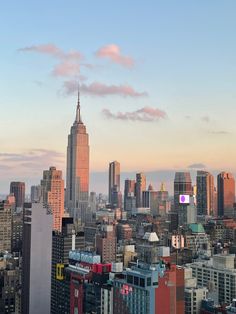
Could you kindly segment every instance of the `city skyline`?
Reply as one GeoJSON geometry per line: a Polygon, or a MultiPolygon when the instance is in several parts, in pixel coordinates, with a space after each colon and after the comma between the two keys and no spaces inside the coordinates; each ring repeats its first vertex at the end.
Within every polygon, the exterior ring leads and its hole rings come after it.
{"type": "MultiPolygon", "coordinates": [[[[121,172],[151,172],[160,171],[165,178],[171,172],[179,171],[193,169],[197,170],[202,169],[215,173],[223,171],[236,172],[235,163],[236,151],[231,145],[235,131],[234,120],[235,107],[234,103],[235,95],[234,86],[235,45],[230,35],[236,23],[233,14],[236,4],[232,1],[223,4],[218,1],[214,2],[214,8],[209,1],[193,4],[182,0],[182,7],[170,1],[171,5],[151,1],[149,7],[142,2],[133,8],[132,4],[113,4],[114,10],[108,9],[111,5],[106,0],[91,8],[85,4],[72,1],[71,6],[58,6],[57,10],[64,13],[63,21],[44,11],[44,26],[35,13],[43,10],[46,2],[32,6],[26,1],[27,11],[17,4],[3,4],[4,17],[0,21],[4,33],[3,44],[0,61],[2,76],[0,105],[4,110],[6,119],[2,122],[0,164],[1,178],[0,191],[8,194],[10,181],[26,181],[28,192],[31,184],[39,183],[43,170],[51,166],[55,166],[62,171],[65,179],[67,133],[74,114],[74,106],[78,81],[81,86],[82,115],[90,135],[91,155],[90,169],[92,173],[91,190],[97,185],[96,173],[101,172],[106,173],[107,165],[113,160],[118,160],[121,165],[121,172]],[[18,26],[14,33],[10,29],[16,22],[18,26]],[[118,28],[116,22],[122,18],[122,27],[118,28]],[[99,13],[100,23],[93,22],[99,13]],[[181,24],[183,16],[188,20],[181,24]],[[97,36],[93,36],[95,25],[97,36]],[[31,29],[32,22],[36,27],[31,29]],[[139,25],[140,20],[146,22],[139,25]],[[126,158],[127,152],[131,158],[126,158]],[[80,25],[92,26],[87,28],[80,25]],[[225,151],[229,152],[225,158],[225,151]],[[156,33],[152,34],[154,28],[156,33]]],[[[48,12],[53,9],[53,5],[47,3],[48,12]]],[[[107,188],[102,187],[100,192],[106,192],[107,188]]],[[[158,177],[158,182],[164,181],[162,177],[158,177]]]]}

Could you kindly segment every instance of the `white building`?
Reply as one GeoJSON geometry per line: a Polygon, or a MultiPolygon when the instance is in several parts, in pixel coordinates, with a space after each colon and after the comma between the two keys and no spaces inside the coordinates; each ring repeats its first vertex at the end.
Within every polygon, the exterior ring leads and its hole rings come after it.
{"type": "Polygon", "coordinates": [[[22,271],[23,275],[22,286],[22,313],[27,314],[50,314],[51,277],[51,265],[52,243],[52,235],[53,217],[50,211],[41,203],[32,203],[32,207],[24,208],[23,243],[23,264],[22,271]]]}
{"type": "Polygon", "coordinates": [[[205,287],[197,287],[197,279],[192,277],[192,269],[190,268],[185,268],[185,314],[200,314],[202,300],[207,298],[208,289],[205,287]]]}
{"type": "Polygon", "coordinates": [[[225,303],[230,304],[236,295],[236,269],[234,269],[235,254],[218,254],[213,256],[211,260],[203,262],[196,262],[186,265],[192,268],[192,272],[193,276],[197,279],[197,285],[201,287],[207,287],[212,284],[214,285],[218,294],[218,298],[220,303],[225,303]]]}

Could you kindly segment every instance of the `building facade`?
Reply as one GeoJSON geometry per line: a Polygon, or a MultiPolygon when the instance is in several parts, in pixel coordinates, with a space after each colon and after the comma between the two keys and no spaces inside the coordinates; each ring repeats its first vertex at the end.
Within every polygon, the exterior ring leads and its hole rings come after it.
{"type": "Polygon", "coordinates": [[[233,215],[233,205],[235,201],[235,181],[233,176],[231,173],[223,172],[217,175],[217,190],[218,210],[218,216],[225,216],[232,217],[233,215]]]}
{"type": "Polygon", "coordinates": [[[214,177],[209,172],[203,171],[197,171],[197,179],[196,177],[197,183],[197,214],[200,215],[209,215],[213,214],[214,206],[214,177]]]}
{"type": "Polygon", "coordinates": [[[43,180],[42,178],[41,183],[43,202],[46,204],[51,208],[53,215],[53,230],[57,230],[59,231],[61,230],[62,218],[64,214],[64,181],[62,178],[62,171],[56,169],[56,167],[51,167],[47,170],[43,171],[43,180]]]}
{"type": "Polygon", "coordinates": [[[10,185],[10,193],[15,195],[15,204],[16,208],[23,208],[23,207],[25,200],[25,183],[23,182],[11,182],[10,185]]]}
{"type": "Polygon", "coordinates": [[[67,156],[67,165],[66,188],[66,204],[69,212],[71,216],[84,222],[85,221],[87,206],[88,208],[89,186],[89,136],[86,131],[86,127],[82,121],[80,111],[80,101],[78,96],[78,101],[75,121],[71,128],[70,133],[68,137],[67,156]]]}
{"type": "Polygon", "coordinates": [[[50,314],[51,277],[52,239],[52,231],[53,219],[51,211],[41,203],[26,203],[24,209],[23,240],[22,267],[22,313],[27,314],[50,314]]]}

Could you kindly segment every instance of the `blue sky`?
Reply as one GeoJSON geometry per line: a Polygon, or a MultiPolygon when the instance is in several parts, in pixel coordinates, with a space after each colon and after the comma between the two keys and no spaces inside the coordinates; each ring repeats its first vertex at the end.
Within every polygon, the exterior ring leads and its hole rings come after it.
{"type": "MultiPolygon", "coordinates": [[[[112,160],[119,160],[124,171],[135,171],[174,170],[187,169],[190,164],[201,164],[211,171],[222,170],[236,171],[235,163],[236,151],[234,146],[236,105],[235,72],[236,42],[235,38],[236,24],[235,14],[236,4],[235,0],[161,1],[132,1],[14,1],[1,3],[0,18],[0,37],[1,41],[0,60],[0,105],[2,116],[0,131],[0,170],[2,178],[0,186],[0,191],[7,192],[10,179],[25,179],[28,183],[35,182],[41,177],[42,170],[54,163],[64,171],[67,136],[75,114],[76,94],[66,95],[63,86],[64,82],[76,80],[80,77],[80,81],[90,92],[81,92],[82,115],[90,135],[92,171],[106,171],[108,163],[112,160]],[[73,50],[81,53],[83,57],[79,62],[80,70],[79,75],[56,76],[51,73],[61,61],[58,57],[23,48],[41,47],[49,44],[53,45],[65,54],[73,50]],[[131,58],[135,66],[128,67],[108,58],[95,56],[97,51],[112,44],[119,48],[121,58],[131,58]],[[97,81],[104,87],[118,87],[119,91],[108,96],[104,91],[101,97],[91,93],[91,85],[97,81]],[[119,92],[125,86],[132,87],[134,91],[141,94],[145,92],[148,96],[125,96],[119,92]],[[152,108],[165,113],[165,117],[160,117],[158,111],[155,116],[146,116],[148,110],[142,108],[152,108]],[[104,108],[109,111],[109,116],[103,113],[104,108]]],[[[96,182],[92,185],[96,190],[96,182]]]]}

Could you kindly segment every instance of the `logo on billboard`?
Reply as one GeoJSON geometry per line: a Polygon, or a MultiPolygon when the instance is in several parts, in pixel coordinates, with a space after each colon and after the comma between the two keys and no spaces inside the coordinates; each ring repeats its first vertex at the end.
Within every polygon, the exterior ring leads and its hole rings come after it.
{"type": "Polygon", "coordinates": [[[190,202],[190,196],[188,195],[179,195],[179,203],[182,204],[189,204],[190,202]]]}

